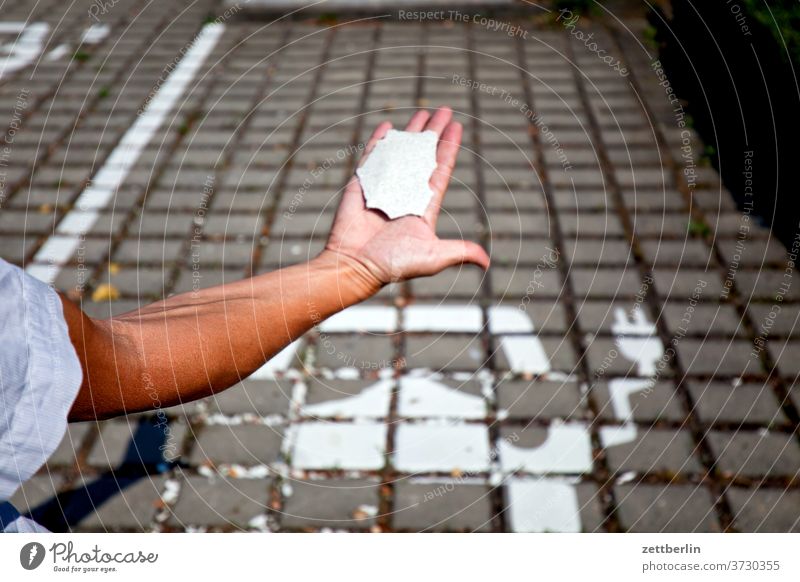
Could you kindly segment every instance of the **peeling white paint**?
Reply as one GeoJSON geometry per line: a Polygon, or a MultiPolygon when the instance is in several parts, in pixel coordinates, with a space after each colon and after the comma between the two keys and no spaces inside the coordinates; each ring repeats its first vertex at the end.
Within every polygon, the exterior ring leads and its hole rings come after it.
{"type": "Polygon", "coordinates": [[[29,24],[25,22],[4,22],[0,28],[0,33],[9,34],[20,34],[15,40],[0,46],[0,79],[31,64],[42,51],[50,28],[49,24],[41,22],[29,24]]]}
{"type": "Polygon", "coordinates": [[[480,419],[486,417],[486,401],[482,398],[456,389],[430,378],[402,376],[399,382],[399,393],[398,412],[401,417],[414,418],[423,418],[432,417],[445,418],[480,419]]]}
{"type": "Polygon", "coordinates": [[[580,532],[582,527],[577,493],[573,484],[567,480],[550,478],[540,479],[509,479],[507,485],[510,528],[515,532],[564,532],[573,533],[580,532]]]}
{"type": "Polygon", "coordinates": [[[393,380],[382,380],[364,388],[360,393],[304,406],[301,409],[301,415],[319,418],[382,418],[388,416],[393,380]]]}
{"type": "Polygon", "coordinates": [[[476,305],[438,304],[440,305],[415,305],[405,308],[403,314],[403,326],[406,331],[417,332],[431,332],[472,333],[480,332],[483,326],[483,315],[481,309],[476,305]]]}
{"type": "Polygon", "coordinates": [[[326,469],[359,470],[378,470],[384,466],[384,455],[387,427],[384,423],[353,423],[305,422],[292,425],[289,430],[289,439],[291,450],[291,466],[295,469],[317,470],[326,469]]]}
{"type": "Polygon", "coordinates": [[[535,335],[517,335],[513,336],[499,336],[499,343],[508,361],[511,371],[519,373],[544,374],[551,370],[550,362],[540,339],[535,335]]]}
{"type": "Polygon", "coordinates": [[[534,326],[532,320],[526,313],[517,307],[501,305],[489,307],[488,314],[489,331],[493,334],[516,333],[534,333],[534,326]]]}
{"type": "Polygon", "coordinates": [[[399,470],[409,472],[451,472],[455,470],[464,471],[488,471],[490,463],[489,436],[487,426],[478,424],[457,424],[421,423],[409,424],[405,423],[397,426],[394,464],[399,470]]]}
{"type": "Polygon", "coordinates": [[[398,311],[396,307],[368,305],[361,305],[348,308],[332,316],[321,323],[319,327],[320,331],[327,333],[364,332],[387,333],[396,331],[398,326],[398,311]]]}
{"type": "Polygon", "coordinates": [[[551,424],[547,430],[547,438],[543,444],[534,448],[518,446],[502,438],[498,444],[499,455],[502,470],[506,472],[523,471],[536,474],[557,473],[567,474],[589,472],[592,468],[592,454],[590,437],[585,423],[551,424]]]}
{"type": "Polygon", "coordinates": [[[93,24],[84,31],[82,36],[81,43],[86,44],[98,44],[107,37],[111,30],[111,26],[107,24],[93,24]]]}
{"type": "Polygon", "coordinates": [[[637,438],[637,429],[635,424],[631,423],[627,423],[620,426],[602,426],[599,431],[599,436],[601,444],[604,448],[608,448],[632,442],[637,438]]]}

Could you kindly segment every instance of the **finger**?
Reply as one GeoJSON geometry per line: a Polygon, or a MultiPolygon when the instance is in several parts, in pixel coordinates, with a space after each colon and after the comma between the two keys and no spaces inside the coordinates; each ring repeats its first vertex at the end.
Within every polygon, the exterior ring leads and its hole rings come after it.
{"type": "Polygon", "coordinates": [[[370,153],[374,148],[377,142],[384,137],[392,127],[392,123],[388,121],[384,121],[377,126],[367,143],[364,153],[358,163],[358,167],[362,166],[370,153]]]}
{"type": "Polygon", "coordinates": [[[440,240],[436,248],[437,258],[433,265],[437,268],[433,273],[438,273],[446,268],[467,263],[474,264],[485,270],[489,268],[490,259],[487,253],[481,246],[474,242],[461,240],[440,240]]]}
{"type": "Polygon", "coordinates": [[[419,110],[413,115],[406,126],[405,131],[414,132],[418,132],[422,131],[429,119],[431,115],[425,110],[419,110]]]}
{"type": "Polygon", "coordinates": [[[444,129],[437,148],[437,166],[430,180],[430,186],[434,194],[424,216],[427,222],[434,228],[441,208],[444,196],[450,181],[460,147],[463,133],[463,126],[458,122],[452,122],[444,129]]]}
{"type": "Polygon", "coordinates": [[[440,137],[452,118],[452,112],[451,108],[445,106],[439,108],[426,124],[425,130],[433,131],[440,137]]]}

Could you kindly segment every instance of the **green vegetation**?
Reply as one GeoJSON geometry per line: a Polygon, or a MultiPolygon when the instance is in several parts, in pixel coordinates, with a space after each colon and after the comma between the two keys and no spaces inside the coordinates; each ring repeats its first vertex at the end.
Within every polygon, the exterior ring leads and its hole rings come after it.
{"type": "Polygon", "coordinates": [[[751,15],[770,31],[782,50],[786,50],[795,64],[800,64],[800,3],[795,0],[773,0],[768,7],[764,0],[743,0],[743,4],[751,15]]]}
{"type": "Polygon", "coordinates": [[[85,62],[89,59],[91,55],[89,53],[79,50],[74,53],[72,59],[81,62],[85,62]]]}
{"type": "Polygon", "coordinates": [[[108,97],[110,93],[110,89],[107,87],[102,87],[98,92],[98,97],[101,99],[108,97]]]}

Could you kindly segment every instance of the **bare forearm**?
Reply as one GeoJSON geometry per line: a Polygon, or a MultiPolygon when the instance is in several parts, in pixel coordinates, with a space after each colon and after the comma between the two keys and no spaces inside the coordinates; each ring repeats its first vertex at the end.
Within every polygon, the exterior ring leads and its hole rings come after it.
{"type": "Polygon", "coordinates": [[[176,296],[110,320],[96,321],[66,313],[74,343],[84,366],[84,383],[71,414],[71,420],[101,418],[190,401],[229,387],[249,375],[292,341],[325,318],[368,297],[381,286],[358,262],[327,252],[310,262],[226,285],[176,296]]]}

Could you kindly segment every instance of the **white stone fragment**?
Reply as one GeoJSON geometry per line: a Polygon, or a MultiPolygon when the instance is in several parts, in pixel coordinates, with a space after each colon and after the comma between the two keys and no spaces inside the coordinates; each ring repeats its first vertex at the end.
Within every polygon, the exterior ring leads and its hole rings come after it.
{"type": "Polygon", "coordinates": [[[412,132],[389,130],[386,136],[378,141],[363,165],[356,171],[363,190],[367,207],[380,210],[392,219],[408,215],[423,216],[434,193],[429,184],[430,179],[437,166],[436,155],[438,136],[434,131],[412,132]]]}
{"type": "Polygon", "coordinates": [[[405,331],[422,332],[433,332],[468,333],[481,331],[483,324],[483,315],[479,305],[445,304],[436,305],[413,305],[404,309],[404,327],[405,331]]]}

